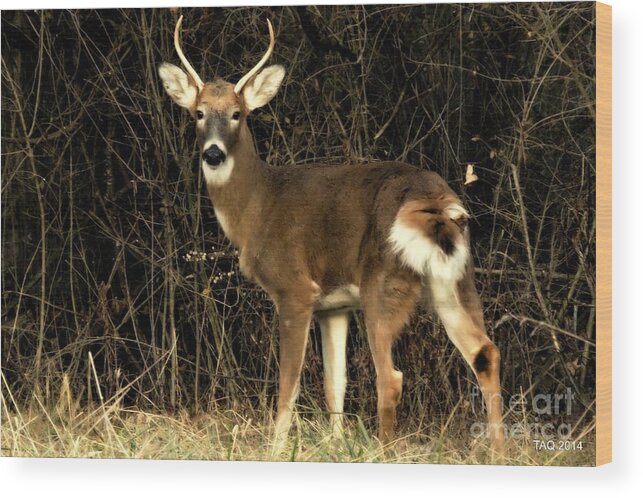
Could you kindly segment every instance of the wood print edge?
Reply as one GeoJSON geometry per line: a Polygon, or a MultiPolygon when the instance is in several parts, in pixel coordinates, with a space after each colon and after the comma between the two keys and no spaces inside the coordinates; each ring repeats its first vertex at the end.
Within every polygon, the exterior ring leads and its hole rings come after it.
{"type": "Polygon", "coordinates": [[[612,164],[611,124],[612,118],[612,30],[611,22],[612,8],[607,4],[596,3],[596,103],[597,107],[596,120],[596,150],[597,186],[596,201],[597,235],[596,288],[597,286],[596,314],[596,465],[602,465],[612,461],[612,295],[612,220],[611,216],[612,204],[611,194],[612,188],[611,168],[612,164]]]}

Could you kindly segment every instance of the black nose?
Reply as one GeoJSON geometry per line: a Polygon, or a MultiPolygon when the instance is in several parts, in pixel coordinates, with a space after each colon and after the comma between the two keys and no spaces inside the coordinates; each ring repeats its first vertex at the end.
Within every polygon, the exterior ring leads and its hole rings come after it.
{"type": "Polygon", "coordinates": [[[211,166],[216,166],[220,164],[225,161],[226,156],[224,152],[216,145],[211,145],[208,149],[204,151],[202,156],[204,161],[211,166]]]}

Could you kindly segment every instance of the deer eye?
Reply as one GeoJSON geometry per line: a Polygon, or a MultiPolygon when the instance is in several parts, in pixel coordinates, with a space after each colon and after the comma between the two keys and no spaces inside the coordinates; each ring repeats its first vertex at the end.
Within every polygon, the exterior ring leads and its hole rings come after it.
{"type": "Polygon", "coordinates": [[[201,120],[202,118],[203,120],[204,115],[205,114],[201,111],[197,111],[196,114],[197,119],[201,120]]]}
{"type": "Polygon", "coordinates": [[[232,118],[235,121],[240,119],[241,113],[238,111],[237,111],[233,113],[232,118]]]}

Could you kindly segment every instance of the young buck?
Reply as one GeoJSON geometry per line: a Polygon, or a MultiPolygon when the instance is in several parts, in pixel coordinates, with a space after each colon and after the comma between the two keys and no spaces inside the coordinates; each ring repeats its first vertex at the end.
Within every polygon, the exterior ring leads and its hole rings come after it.
{"type": "Polygon", "coordinates": [[[260,62],[235,85],[218,78],[204,84],[181,51],[179,35],[182,18],[178,20],[174,34],[175,48],[187,72],[169,63],[161,63],[158,73],[169,96],[195,118],[203,173],[218,222],[229,239],[239,248],[241,273],[257,282],[275,302],[280,321],[279,393],[273,452],[278,455],[287,437],[297,396],[312,316],[319,320],[322,336],[325,391],[334,434],[341,431],[346,378],[346,343],[351,310],[362,308],[376,373],[380,441],[385,445],[393,437],[396,409],[402,394],[402,373],[393,366],[392,346],[424,295],[441,319],[449,337],[475,372],[486,402],[492,450],[502,451],[504,436],[501,426],[502,410],[499,381],[499,351],[485,333],[480,300],[475,288],[467,222],[469,215],[456,195],[439,175],[403,163],[382,162],[359,165],[307,165],[275,167],[260,160],[246,121],[250,112],[267,104],[274,97],[286,73],[280,64],[262,68],[274,49],[274,33],[269,21],[270,44],[260,62]]]}

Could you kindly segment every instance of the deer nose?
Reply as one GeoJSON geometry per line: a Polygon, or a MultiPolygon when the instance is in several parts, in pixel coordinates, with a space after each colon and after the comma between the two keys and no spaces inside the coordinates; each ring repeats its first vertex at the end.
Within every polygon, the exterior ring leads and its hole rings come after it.
{"type": "Polygon", "coordinates": [[[211,166],[216,166],[220,164],[225,161],[226,157],[225,153],[216,145],[211,145],[208,149],[204,151],[202,157],[205,162],[211,166]]]}

